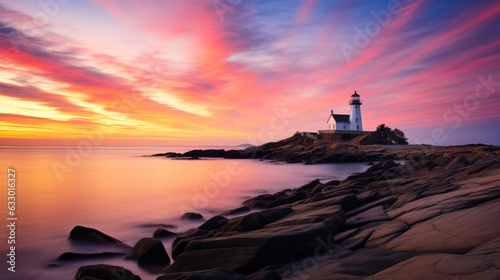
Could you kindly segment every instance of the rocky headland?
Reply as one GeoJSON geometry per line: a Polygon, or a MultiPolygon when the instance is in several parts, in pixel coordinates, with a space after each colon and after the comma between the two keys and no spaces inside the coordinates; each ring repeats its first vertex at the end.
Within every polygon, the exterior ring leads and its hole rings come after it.
{"type": "Polygon", "coordinates": [[[339,138],[338,140],[325,140],[296,134],[291,137],[280,141],[268,143],[258,146],[253,146],[238,150],[211,149],[205,150],[193,150],[183,153],[169,152],[150,155],[156,157],[164,157],[178,159],[224,158],[229,159],[256,159],[276,161],[290,163],[304,163],[308,164],[350,162],[364,162],[412,158],[423,151],[426,152],[432,152],[443,147],[424,145],[397,145],[390,139],[381,139],[377,132],[373,132],[368,134],[346,139],[339,138]]]}
{"type": "MultiPolygon", "coordinates": [[[[500,279],[500,147],[481,145],[454,146],[450,147],[362,144],[361,140],[369,142],[366,138],[334,143],[297,135],[284,140],[238,151],[201,150],[180,154],[161,154],[156,156],[192,157],[254,158],[279,161],[313,163],[361,161],[374,161],[373,165],[362,173],[354,174],[342,181],[323,182],[316,180],[300,187],[271,194],[263,194],[243,201],[241,207],[210,217],[200,226],[175,236],[170,257],[159,239],[148,237],[141,239],[132,247],[97,230],[77,226],[72,232],[70,238],[119,248],[118,252],[127,252],[126,258],[134,259],[141,264],[161,267],[162,274],[156,280],[233,279],[257,280],[264,279],[313,279],[317,280],[336,279],[500,279]],[[403,164],[395,163],[396,158],[404,160],[403,164]]],[[[95,265],[81,267],[75,276],[77,280],[113,279],[119,273],[131,280],[141,278],[125,268],[99,264],[95,265]]],[[[185,219],[201,218],[195,213],[187,213],[185,219]]]]}

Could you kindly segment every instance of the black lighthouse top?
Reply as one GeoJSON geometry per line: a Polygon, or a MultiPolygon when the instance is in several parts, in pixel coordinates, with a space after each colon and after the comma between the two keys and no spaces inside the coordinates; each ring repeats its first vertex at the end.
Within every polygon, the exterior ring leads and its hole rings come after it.
{"type": "Polygon", "coordinates": [[[349,101],[349,105],[362,105],[362,101],[360,99],[360,94],[359,96],[355,90],[355,92],[351,97],[353,98],[349,101]]]}

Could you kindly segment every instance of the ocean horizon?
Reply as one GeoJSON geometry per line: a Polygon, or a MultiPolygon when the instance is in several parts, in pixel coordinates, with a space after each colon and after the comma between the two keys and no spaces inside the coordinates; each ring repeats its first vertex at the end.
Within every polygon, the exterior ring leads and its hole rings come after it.
{"type": "MultiPolygon", "coordinates": [[[[24,268],[13,274],[6,274],[4,279],[26,279],[33,277],[58,280],[71,279],[79,266],[94,264],[96,260],[63,262],[56,259],[65,252],[96,253],[103,251],[97,246],[84,246],[71,242],[68,238],[72,228],[79,225],[98,229],[132,246],[144,236],[152,236],[153,232],[162,225],[172,226],[169,230],[180,233],[197,226],[202,222],[186,222],[179,219],[184,212],[193,211],[200,213],[207,219],[223,211],[239,207],[242,201],[252,196],[295,188],[318,178],[324,181],[344,179],[352,173],[366,171],[367,164],[355,163],[311,165],[297,164],[286,164],[249,159],[223,159],[177,160],[160,157],[143,157],[155,153],[170,152],[182,152],[201,147],[164,146],[160,147],[98,147],[82,157],[74,166],[67,165],[67,160],[72,154],[63,146],[18,146],[10,148],[0,147],[0,164],[16,170],[17,178],[17,215],[18,219],[17,258],[24,268]],[[59,176],[54,168],[60,164],[72,169],[59,176]]],[[[144,280],[156,279],[161,273],[146,271],[135,263],[121,258],[105,259],[106,263],[127,267],[141,274],[144,280]]],[[[171,255],[171,239],[163,240],[164,246],[171,255]]],[[[8,170],[1,170],[3,177],[8,170]]]]}

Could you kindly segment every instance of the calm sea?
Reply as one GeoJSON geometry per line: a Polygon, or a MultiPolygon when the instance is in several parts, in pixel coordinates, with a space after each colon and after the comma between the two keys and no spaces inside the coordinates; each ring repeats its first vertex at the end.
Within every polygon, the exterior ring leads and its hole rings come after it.
{"type": "MultiPolygon", "coordinates": [[[[0,279],[72,279],[78,267],[89,264],[104,263],[124,266],[147,280],[156,279],[158,274],[146,272],[137,266],[135,262],[119,258],[93,261],[65,262],[60,266],[50,268],[46,265],[58,263],[57,257],[64,252],[99,252],[103,249],[73,244],[67,239],[73,226],[81,225],[98,229],[132,246],[142,237],[150,237],[156,228],[143,226],[149,224],[167,224],[177,226],[172,231],[182,232],[190,228],[198,227],[199,223],[187,223],[178,219],[184,212],[190,210],[199,212],[207,219],[224,210],[238,207],[245,198],[267,192],[271,193],[285,189],[298,187],[317,178],[323,180],[342,179],[355,172],[362,172],[368,167],[363,164],[324,164],[318,165],[284,164],[253,160],[231,160],[217,159],[195,160],[176,160],[159,157],[142,157],[146,155],[162,152],[182,152],[201,147],[95,147],[89,151],[77,151],[63,147],[42,146],[20,147],[4,147],[0,148],[0,176],[1,200],[0,243],[2,252],[0,256],[1,269],[0,279]],[[7,168],[15,169],[16,175],[16,270],[15,274],[7,270],[7,217],[7,168]]],[[[164,244],[170,256],[171,240],[164,240],[164,244]]]]}

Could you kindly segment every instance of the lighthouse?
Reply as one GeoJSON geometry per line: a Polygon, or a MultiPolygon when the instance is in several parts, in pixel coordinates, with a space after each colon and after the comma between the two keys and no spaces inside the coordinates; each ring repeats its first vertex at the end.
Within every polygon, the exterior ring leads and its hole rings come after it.
{"type": "Polygon", "coordinates": [[[331,110],[331,113],[327,121],[328,127],[328,133],[350,133],[359,134],[363,131],[361,115],[361,110],[362,100],[360,100],[360,94],[359,96],[355,90],[355,93],[351,96],[351,100],[349,100],[350,110],[350,114],[334,114],[333,110],[331,110]],[[351,131],[358,131],[354,132],[351,131]]]}
{"type": "Polygon", "coordinates": [[[363,130],[362,125],[361,110],[362,100],[360,100],[360,94],[359,96],[355,90],[355,93],[351,96],[351,100],[349,102],[350,107],[351,105],[350,111],[350,115],[349,119],[350,123],[350,130],[361,131],[363,130]]]}

